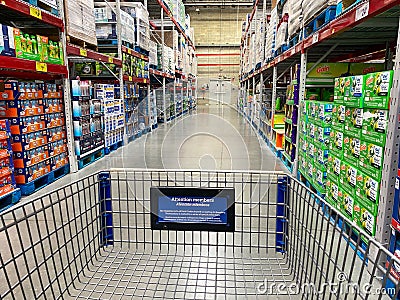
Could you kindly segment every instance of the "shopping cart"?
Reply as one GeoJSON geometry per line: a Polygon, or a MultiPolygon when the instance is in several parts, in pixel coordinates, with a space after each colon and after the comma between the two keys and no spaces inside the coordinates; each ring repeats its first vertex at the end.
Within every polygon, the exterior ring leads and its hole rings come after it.
{"type": "Polygon", "coordinates": [[[267,299],[376,299],[395,298],[399,290],[398,280],[390,272],[400,261],[373,239],[361,233],[356,241],[350,237],[355,229],[344,216],[328,206],[311,191],[298,181],[283,173],[265,172],[134,170],[110,170],[87,177],[1,214],[0,233],[0,299],[7,299],[267,299]],[[234,192],[234,230],[202,231],[190,230],[191,223],[183,230],[167,228],[152,229],[154,213],[151,190],[165,187],[208,189],[234,192]],[[361,239],[365,240],[367,247],[362,247],[361,239]]]}

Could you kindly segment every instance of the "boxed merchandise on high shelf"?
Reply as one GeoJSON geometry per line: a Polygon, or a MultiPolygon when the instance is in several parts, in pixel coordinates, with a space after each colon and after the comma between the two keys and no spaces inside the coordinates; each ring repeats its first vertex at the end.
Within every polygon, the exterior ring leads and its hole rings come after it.
{"type": "Polygon", "coordinates": [[[276,49],[276,39],[277,29],[279,22],[279,16],[277,8],[275,8],[271,11],[270,20],[268,26],[266,30],[265,51],[265,57],[267,61],[271,60],[274,57],[276,49]]]}
{"type": "Polygon", "coordinates": [[[157,48],[157,43],[151,40],[149,42],[149,67],[153,69],[158,69],[158,65],[157,48]]]}
{"type": "Polygon", "coordinates": [[[15,178],[16,182],[24,195],[29,194],[61,177],[69,172],[68,154],[65,127],[63,96],[61,86],[52,83],[22,82],[12,81],[3,84],[2,99],[0,105],[3,109],[1,113],[1,118],[7,118],[11,124],[12,144],[14,156],[15,178]]]}
{"type": "Polygon", "coordinates": [[[93,11],[94,11],[94,0],[83,0],[79,1],[69,0],[65,0],[64,3],[65,18],[66,28],[66,32],[69,37],[72,43],[74,39],[85,42],[91,45],[97,45],[96,30],[95,20],[93,11]]]}
{"type": "Polygon", "coordinates": [[[94,91],[94,85],[91,81],[81,80],[71,80],[71,87],[72,104],[73,114],[74,136],[75,154],[77,155],[79,163],[78,164],[80,169],[91,163],[97,159],[104,156],[104,111],[103,104],[100,99],[96,99],[94,91]]]}
{"type": "Polygon", "coordinates": [[[143,59],[135,56],[131,54],[130,55],[128,50],[128,53],[124,52],[123,53],[123,74],[130,77],[142,78],[147,79],[149,78],[149,63],[144,57],[143,59]]]}

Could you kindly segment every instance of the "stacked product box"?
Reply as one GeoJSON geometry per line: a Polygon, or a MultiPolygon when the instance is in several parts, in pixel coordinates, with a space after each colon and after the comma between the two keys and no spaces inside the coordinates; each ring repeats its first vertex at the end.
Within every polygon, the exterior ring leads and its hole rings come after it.
{"type": "Polygon", "coordinates": [[[148,62],[144,58],[140,58],[124,52],[123,55],[123,69],[124,75],[125,75],[138,78],[143,78],[148,79],[149,77],[149,66],[148,62]]]}
{"type": "Polygon", "coordinates": [[[104,127],[103,106],[101,100],[94,98],[93,85],[91,81],[77,80],[71,80],[72,92],[72,99],[73,115],[74,133],[75,153],[80,159],[88,153],[104,148],[104,135],[103,131],[104,127]]]}
{"type": "Polygon", "coordinates": [[[11,139],[10,122],[7,120],[0,120],[0,209],[5,207],[6,203],[3,203],[2,198],[6,195],[12,192],[17,188],[14,173],[13,152],[12,148],[11,139]]]}
{"type": "Polygon", "coordinates": [[[0,105],[3,109],[0,113],[2,118],[6,118],[11,122],[12,144],[14,155],[15,178],[17,183],[21,185],[31,182],[39,178],[68,164],[68,159],[64,112],[63,99],[63,95],[60,86],[52,83],[14,82],[9,82],[4,84],[2,95],[2,99],[0,105]]]}
{"type": "Polygon", "coordinates": [[[83,0],[79,1],[69,0],[64,1],[66,24],[66,31],[68,36],[72,38],[80,40],[92,45],[97,45],[96,30],[94,11],[94,0],[83,0]]]}
{"type": "Polygon", "coordinates": [[[19,29],[0,24],[0,55],[3,56],[17,57],[18,58],[37,61],[60,65],[64,64],[63,55],[64,57],[62,43],[58,41],[52,41],[47,37],[23,32],[19,29]]]}
{"type": "Polygon", "coordinates": [[[138,98],[137,85],[133,83],[126,83],[124,86],[124,90],[125,112],[125,118],[126,132],[128,139],[128,140],[135,136],[134,126],[134,111],[137,106],[138,102],[138,98]]]}
{"type": "Polygon", "coordinates": [[[109,147],[119,142],[123,141],[124,129],[124,120],[123,103],[119,93],[119,86],[112,84],[95,84],[95,98],[101,100],[103,106],[104,112],[104,143],[105,147],[109,147]]]}
{"type": "Polygon", "coordinates": [[[382,175],[384,154],[388,122],[388,109],[393,77],[393,71],[387,71],[358,76],[343,77],[335,79],[335,93],[333,123],[331,134],[332,141],[331,145],[329,176],[331,181],[338,185],[342,195],[342,199],[334,204],[346,215],[369,234],[374,236],[375,232],[382,175]]]}

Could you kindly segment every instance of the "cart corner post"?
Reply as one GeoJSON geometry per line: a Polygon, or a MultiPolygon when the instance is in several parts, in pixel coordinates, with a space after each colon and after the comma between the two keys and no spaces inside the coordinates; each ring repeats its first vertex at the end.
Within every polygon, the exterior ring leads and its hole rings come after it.
{"type": "Polygon", "coordinates": [[[277,192],[276,225],[276,252],[285,253],[287,248],[287,219],[288,217],[287,212],[288,196],[287,189],[289,181],[288,176],[278,176],[277,192]]]}
{"type": "Polygon", "coordinates": [[[102,172],[98,175],[99,183],[99,190],[100,212],[100,244],[103,246],[108,246],[113,245],[114,240],[113,235],[113,226],[112,209],[111,186],[111,181],[110,172],[102,172]]]}

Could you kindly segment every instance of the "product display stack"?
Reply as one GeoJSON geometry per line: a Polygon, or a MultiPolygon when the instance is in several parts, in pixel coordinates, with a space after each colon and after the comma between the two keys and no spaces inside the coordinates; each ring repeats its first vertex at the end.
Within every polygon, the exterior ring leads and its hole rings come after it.
{"type": "Polygon", "coordinates": [[[2,98],[0,105],[3,109],[0,117],[9,119],[12,137],[12,145],[14,157],[15,177],[15,181],[20,188],[23,195],[29,195],[38,189],[51,183],[69,172],[68,153],[67,146],[63,99],[63,94],[60,86],[52,83],[43,83],[16,81],[8,82],[3,85],[2,98]]]}

